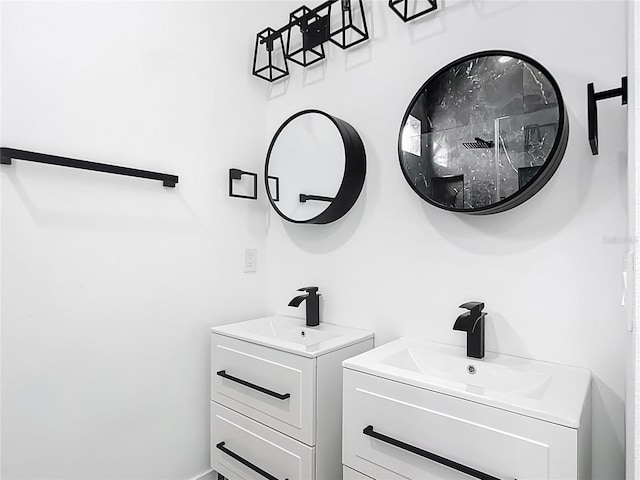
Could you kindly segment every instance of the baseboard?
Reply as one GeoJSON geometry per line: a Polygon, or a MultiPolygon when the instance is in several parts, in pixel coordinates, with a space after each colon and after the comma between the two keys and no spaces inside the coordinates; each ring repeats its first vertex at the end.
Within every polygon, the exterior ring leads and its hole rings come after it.
{"type": "Polygon", "coordinates": [[[215,470],[211,469],[193,477],[188,480],[217,480],[217,473],[215,470]]]}

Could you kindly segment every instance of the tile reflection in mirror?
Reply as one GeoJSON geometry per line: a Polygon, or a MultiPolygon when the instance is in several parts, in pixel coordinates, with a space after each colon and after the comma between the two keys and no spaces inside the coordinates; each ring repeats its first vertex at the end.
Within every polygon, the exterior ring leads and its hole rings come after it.
{"type": "Polygon", "coordinates": [[[557,84],[551,75],[536,61],[514,52],[492,51],[467,56],[443,68],[427,81],[413,99],[403,121],[399,141],[400,163],[406,179],[419,196],[436,206],[455,211],[485,214],[506,210],[528,199],[540,189],[557,168],[566,147],[568,128],[564,104],[557,84]]]}

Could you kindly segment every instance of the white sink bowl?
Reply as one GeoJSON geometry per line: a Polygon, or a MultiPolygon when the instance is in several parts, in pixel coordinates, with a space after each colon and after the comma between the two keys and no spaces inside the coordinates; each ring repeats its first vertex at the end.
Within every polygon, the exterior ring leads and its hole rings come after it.
{"type": "Polygon", "coordinates": [[[344,367],[484,404],[574,428],[579,426],[582,407],[590,389],[591,371],[584,369],[489,352],[482,359],[468,358],[464,347],[418,341],[402,338],[342,362],[344,367]]]}
{"type": "Polygon", "coordinates": [[[340,326],[323,322],[318,327],[307,327],[304,320],[299,318],[283,316],[270,316],[211,328],[212,332],[262,345],[308,357],[316,357],[344,347],[374,337],[373,333],[368,331],[340,326]]]}

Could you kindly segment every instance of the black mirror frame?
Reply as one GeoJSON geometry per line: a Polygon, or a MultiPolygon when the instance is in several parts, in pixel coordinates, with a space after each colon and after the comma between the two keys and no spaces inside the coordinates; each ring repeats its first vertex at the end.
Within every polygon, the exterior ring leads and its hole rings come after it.
{"type": "Polygon", "coordinates": [[[337,220],[346,214],[355,203],[363,187],[366,174],[366,155],[363,142],[355,129],[345,121],[319,110],[309,109],[298,112],[287,119],[278,129],[272,139],[268,150],[265,165],[265,186],[269,202],[278,215],[289,222],[301,224],[327,224],[337,220]],[[290,218],[280,210],[271,194],[268,182],[270,157],[277,138],[287,125],[299,116],[311,113],[323,115],[335,125],[343,142],[345,153],[345,166],[342,181],[337,193],[327,208],[318,215],[306,220],[295,220],[290,218]]]}
{"type": "Polygon", "coordinates": [[[443,67],[430,77],[420,88],[411,100],[402,120],[398,137],[398,156],[400,165],[404,178],[416,194],[425,201],[441,209],[459,213],[474,215],[485,215],[503,212],[522,204],[538,192],[548,182],[559,166],[566,150],[569,134],[569,125],[566,107],[558,84],[555,79],[546,68],[537,61],[523,54],[506,50],[486,50],[467,55],[454,61],[443,67]],[[509,56],[529,63],[545,75],[554,89],[558,102],[559,114],[558,131],[549,155],[543,166],[536,174],[524,187],[505,199],[490,205],[474,209],[460,209],[438,203],[429,198],[415,187],[404,168],[402,161],[402,132],[413,107],[428,85],[432,81],[446,71],[455,66],[479,57],[486,56],[509,56]]]}

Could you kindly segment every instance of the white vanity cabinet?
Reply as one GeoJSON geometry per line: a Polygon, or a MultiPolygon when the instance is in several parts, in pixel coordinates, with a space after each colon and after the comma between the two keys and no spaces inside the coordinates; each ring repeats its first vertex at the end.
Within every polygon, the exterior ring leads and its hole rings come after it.
{"type": "Polygon", "coordinates": [[[238,330],[237,324],[212,329],[211,344],[211,467],[228,480],[248,479],[309,480],[338,480],[342,478],[341,444],[342,396],[342,361],[373,348],[373,333],[364,331],[337,327],[338,331],[332,332],[333,326],[326,324],[313,328],[304,327],[304,320],[282,317],[267,317],[263,322],[273,321],[277,322],[275,339],[265,334],[263,339],[255,335],[255,325],[247,333],[238,330]],[[277,330],[282,321],[291,326],[285,333],[277,330]],[[346,332],[353,334],[337,341],[335,336],[346,332]],[[333,336],[320,335],[329,331],[333,336]]]}
{"type": "MultiPolygon", "coordinates": [[[[343,471],[345,480],[444,479],[527,480],[558,479],[587,480],[591,478],[590,384],[584,370],[574,369],[580,377],[576,421],[565,422],[559,417],[552,421],[510,410],[508,393],[501,401],[502,405],[485,398],[490,392],[477,390],[474,399],[473,385],[467,385],[464,394],[459,395],[444,380],[431,377],[434,387],[430,388],[402,376],[398,354],[375,358],[373,350],[344,362],[343,471]]],[[[535,391],[521,390],[518,394],[525,398],[520,403],[530,407],[554,392],[553,375],[548,376],[535,391]]],[[[482,374],[483,367],[498,369],[489,357],[484,365],[482,360],[464,358],[482,374]]],[[[451,361],[449,370],[441,370],[443,376],[456,369],[456,363],[451,361]]],[[[416,358],[420,357],[420,351],[403,347],[416,358]]],[[[538,369],[534,375],[542,375],[538,369]]]]}

